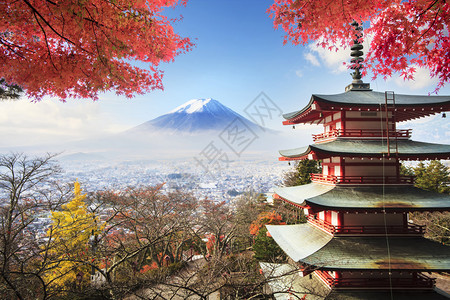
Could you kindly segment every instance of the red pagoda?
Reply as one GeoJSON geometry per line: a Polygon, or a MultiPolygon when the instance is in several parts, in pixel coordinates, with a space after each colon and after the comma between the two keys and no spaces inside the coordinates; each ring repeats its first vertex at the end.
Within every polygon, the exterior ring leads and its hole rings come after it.
{"type": "Polygon", "coordinates": [[[352,85],[347,86],[344,93],[332,95],[313,95],[307,106],[298,111],[284,115],[284,125],[309,124],[323,124],[324,132],[313,136],[314,144],[304,147],[280,151],[282,161],[310,159],[322,161],[322,174],[312,174],[312,183],[300,186],[275,188],[276,197],[295,207],[303,209],[308,221],[302,224],[288,225],[267,225],[269,233],[303,274],[308,274],[311,279],[319,280],[329,291],[327,299],[448,299],[449,295],[435,288],[434,279],[428,275],[432,272],[448,272],[450,268],[450,247],[424,238],[425,228],[411,222],[408,217],[411,211],[450,211],[450,195],[424,191],[413,186],[414,178],[400,175],[400,161],[450,159],[450,145],[419,142],[411,140],[411,130],[397,130],[397,123],[439,113],[450,110],[450,96],[424,96],[374,92],[368,84],[362,82],[359,70],[361,65],[362,46],[356,42],[352,47],[352,63],[356,64],[352,85]]]}

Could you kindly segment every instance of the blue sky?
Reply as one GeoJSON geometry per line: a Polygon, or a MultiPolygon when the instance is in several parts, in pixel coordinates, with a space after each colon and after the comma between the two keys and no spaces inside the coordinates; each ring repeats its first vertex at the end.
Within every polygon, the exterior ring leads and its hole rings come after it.
{"type": "MultiPolygon", "coordinates": [[[[272,1],[266,0],[188,0],[187,6],[167,10],[169,16],[184,16],[175,26],[175,30],[182,35],[192,38],[197,46],[192,51],[177,57],[174,62],[160,66],[164,71],[164,91],[157,91],[130,99],[116,96],[112,93],[103,94],[98,101],[75,99],[62,104],[55,99],[45,99],[39,103],[29,103],[26,98],[20,101],[0,103],[0,134],[2,138],[0,146],[21,145],[81,139],[119,132],[140,124],[167,112],[193,98],[213,98],[240,113],[260,92],[264,92],[286,113],[303,107],[309,100],[312,93],[325,94],[341,93],[351,81],[350,72],[342,66],[342,62],[349,59],[349,51],[331,52],[316,48],[314,44],[303,46],[283,45],[283,31],[274,29],[271,20],[266,12],[272,1]]],[[[370,82],[373,89],[378,91],[393,90],[397,93],[412,94],[426,94],[434,89],[434,81],[430,79],[425,70],[420,70],[415,82],[406,83],[396,77],[385,82],[381,79],[371,82],[369,77],[365,78],[365,82],[370,82]]],[[[268,126],[277,129],[281,127],[281,119],[274,119],[268,126]]],[[[450,88],[444,87],[439,94],[450,94],[450,88]]]]}

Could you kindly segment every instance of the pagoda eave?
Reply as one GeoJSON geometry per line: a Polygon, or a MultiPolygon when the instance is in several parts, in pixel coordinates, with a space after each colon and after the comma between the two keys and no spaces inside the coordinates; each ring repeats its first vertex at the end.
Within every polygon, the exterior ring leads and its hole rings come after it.
{"type": "Polygon", "coordinates": [[[273,198],[279,200],[280,200],[295,207],[303,209],[311,209],[311,206],[307,205],[306,202],[300,203],[293,202],[278,195],[279,194],[274,194],[273,198]]]}
{"type": "Polygon", "coordinates": [[[376,158],[380,159],[388,157],[398,158],[402,160],[422,160],[445,159],[450,159],[450,146],[446,145],[420,142],[409,140],[399,140],[395,143],[391,141],[390,151],[388,151],[386,140],[364,140],[341,138],[337,138],[332,141],[314,144],[304,147],[279,151],[280,155],[285,158],[278,160],[293,160],[314,159],[322,159],[336,156],[358,158],[376,158]],[[398,148],[394,148],[396,144],[398,148]]]}
{"type": "Polygon", "coordinates": [[[443,295],[432,289],[426,290],[418,290],[410,288],[406,289],[393,289],[395,290],[387,289],[383,290],[375,289],[366,289],[361,288],[357,289],[335,289],[330,292],[326,298],[328,300],[383,300],[387,299],[404,300],[418,299],[437,300],[448,300],[447,296],[443,295]]]}
{"type": "MultiPolygon", "coordinates": [[[[321,104],[321,106],[317,105],[315,111],[309,108],[295,117],[286,120],[281,123],[284,125],[308,124],[313,125],[322,124],[325,118],[326,117],[334,113],[341,111],[377,112],[380,111],[384,112],[383,107],[380,110],[380,106],[374,105],[361,106],[355,109],[355,106],[346,106],[321,104]]],[[[432,107],[420,105],[420,106],[397,107],[391,111],[395,111],[396,121],[401,122],[413,120],[422,118],[450,110],[450,105],[432,107]]],[[[374,118],[374,120],[380,120],[380,118],[374,118]]],[[[383,116],[381,120],[386,120],[383,116]]]]}
{"type": "Polygon", "coordinates": [[[385,210],[392,212],[419,211],[437,211],[450,209],[450,195],[427,191],[411,186],[402,185],[380,186],[344,186],[338,185],[334,186],[315,183],[292,187],[283,187],[275,188],[275,192],[278,197],[297,207],[311,207],[314,211],[327,210],[333,210],[343,212],[376,212],[385,210]]]}
{"type": "Polygon", "coordinates": [[[281,197],[278,198],[287,204],[303,209],[308,209],[311,213],[315,212],[326,211],[334,211],[342,213],[362,213],[360,214],[369,213],[385,213],[385,212],[402,214],[406,213],[404,208],[406,208],[408,212],[432,212],[441,211],[444,209],[450,210],[450,207],[418,207],[404,206],[400,203],[394,204],[394,205],[387,203],[387,206],[382,204],[378,207],[341,207],[322,205],[316,204],[315,202],[306,200],[301,203],[297,203],[281,197]]]}
{"type": "Polygon", "coordinates": [[[383,270],[428,271],[444,271],[450,269],[450,259],[448,255],[449,247],[422,237],[390,237],[388,247],[386,237],[335,237],[307,223],[294,225],[266,225],[270,234],[287,255],[294,261],[325,270],[359,271],[364,270],[383,270]],[[390,257],[386,256],[389,246],[390,257]]]}
{"type": "MultiPolygon", "coordinates": [[[[304,203],[304,208],[308,208],[311,212],[326,211],[334,211],[342,213],[362,213],[360,214],[369,213],[385,213],[383,212],[392,213],[396,213],[400,214],[405,213],[405,207],[397,206],[387,207],[389,206],[381,207],[366,208],[356,207],[351,207],[339,208],[331,206],[318,205],[312,202],[306,201],[304,203]]],[[[443,208],[419,207],[407,207],[408,212],[431,212],[442,211],[443,208]]],[[[293,204],[291,205],[296,205],[299,207],[301,207],[294,203],[295,202],[285,201],[293,204]]],[[[445,209],[450,209],[449,207],[445,209]]]]}
{"type": "Polygon", "coordinates": [[[400,160],[409,161],[432,160],[450,160],[450,154],[440,154],[434,153],[425,155],[415,154],[416,155],[410,154],[390,153],[386,152],[378,154],[362,154],[364,153],[357,154],[341,152],[322,151],[316,153],[312,152],[305,155],[287,157],[289,156],[280,156],[278,161],[299,161],[308,159],[311,160],[324,159],[337,156],[342,157],[347,157],[351,155],[354,158],[372,158],[381,160],[383,158],[390,157],[394,158],[399,158],[400,160]]]}
{"type": "Polygon", "coordinates": [[[440,272],[448,270],[450,266],[450,258],[448,255],[449,247],[422,237],[389,237],[389,246],[387,246],[386,237],[339,237],[333,239],[325,246],[313,254],[301,260],[302,262],[312,266],[320,267],[321,270],[347,270],[351,271],[374,270],[383,270],[387,271],[392,270],[413,271],[440,272]],[[389,248],[390,257],[385,256],[389,248]]]}
{"type": "MultiPolygon", "coordinates": [[[[307,124],[320,124],[326,115],[341,111],[384,111],[385,99],[385,94],[368,90],[366,91],[352,91],[334,95],[313,95],[307,105],[301,110],[282,115],[287,120],[283,122],[284,125],[307,124]]],[[[396,107],[392,109],[396,114],[396,119],[398,122],[416,119],[443,112],[450,110],[450,96],[415,96],[396,94],[396,107]],[[411,102],[411,97],[415,100],[411,102]]]]}

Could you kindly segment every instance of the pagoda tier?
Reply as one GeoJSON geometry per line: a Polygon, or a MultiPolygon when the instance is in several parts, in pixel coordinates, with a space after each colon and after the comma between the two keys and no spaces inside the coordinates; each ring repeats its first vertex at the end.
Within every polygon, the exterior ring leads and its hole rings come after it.
{"type": "Polygon", "coordinates": [[[360,290],[334,290],[325,298],[328,300],[358,300],[362,299],[367,300],[377,300],[386,299],[405,300],[419,299],[434,300],[448,300],[448,297],[437,292],[432,290],[396,290],[390,291],[368,290],[358,289],[360,290]]]}
{"type": "MultiPolygon", "coordinates": [[[[377,140],[345,139],[339,138],[333,141],[323,143],[319,143],[299,148],[287,150],[280,150],[280,160],[291,160],[314,159],[328,159],[332,158],[336,159],[353,160],[356,158],[366,158],[365,162],[368,162],[367,158],[380,159],[384,157],[388,157],[388,146],[386,142],[381,139],[377,140]]],[[[422,160],[445,159],[450,159],[450,145],[419,142],[410,140],[399,140],[390,144],[391,162],[394,157],[403,160],[422,160]]],[[[341,161],[334,161],[337,163],[341,163],[341,161]]]]}
{"type": "Polygon", "coordinates": [[[358,289],[363,288],[386,289],[402,289],[406,288],[423,290],[433,288],[435,283],[433,279],[422,272],[447,271],[450,267],[450,258],[448,254],[448,247],[422,237],[416,237],[358,236],[335,236],[311,224],[307,223],[294,225],[267,225],[268,232],[288,256],[297,263],[302,275],[313,274],[323,281],[329,288],[338,289],[358,289]]]}
{"type": "MultiPolygon", "coordinates": [[[[352,129],[351,123],[359,121],[363,119],[370,122],[378,122],[385,116],[386,102],[385,93],[375,92],[369,89],[364,91],[358,90],[351,90],[344,93],[332,95],[317,95],[313,94],[308,104],[301,110],[282,115],[287,120],[282,123],[288,125],[303,123],[308,124],[327,124],[325,123],[337,124],[337,128],[345,128],[352,129]]],[[[391,112],[395,112],[395,121],[405,121],[427,116],[437,113],[450,110],[450,96],[428,96],[395,94],[395,106],[388,107],[389,112],[388,115],[390,120],[392,116],[391,112]]]]}
{"type": "Polygon", "coordinates": [[[320,275],[315,273],[302,277],[302,272],[296,272],[294,266],[287,264],[278,264],[261,262],[260,264],[262,273],[267,277],[269,286],[274,294],[276,299],[295,299],[322,300],[325,298],[328,300],[354,300],[358,299],[371,300],[391,299],[402,300],[420,299],[433,300],[443,300],[448,298],[431,289],[420,289],[419,287],[430,283],[430,278],[420,273],[414,272],[413,273],[405,272],[397,274],[398,279],[394,280],[398,285],[404,282],[403,277],[408,274],[416,279],[416,287],[407,286],[403,288],[397,288],[392,290],[382,289],[374,289],[374,284],[379,284],[379,281],[375,281],[369,277],[374,275],[373,271],[368,273],[366,278],[362,278],[361,272],[353,272],[353,280],[350,276],[348,279],[329,277],[322,273],[320,275]],[[367,288],[347,289],[343,286],[352,281],[358,281],[361,286],[367,286],[367,288]],[[323,286],[323,280],[331,282],[336,286],[340,286],[330,291],[330,290],[323,286]],[[355,279],[356,275],[359,275],[360,279],[355,279]],[[284,280],[276,280],[280,278],[284,280]]]}
{"type": "Polygon", "coordinates": [[[383,186],[365,185],[326,185],[318,183],[311,183],[309,184],[292,187],[282,187],[274,188],[275,196],[297,207],[308,209],[311,213],[314,211],[318,212],[326,210],[331,210],[342,213],[355,212],[370,212],[372,213],[385,211],[392,212],[431,211],[445,211],[450,210],[450,196],[446,194],[442,194],[423,190],[412,186],[400,185],[383,186]]]}
{"type": "Polygon", "coordinates": [[[298,263],[308,265],[311,269],[320,268],[320,270],[358,272],[365,271],[372,272],[376,270],[381,271],[411,271],[418,272],[445,271],[450,269],[449,247],[422,237],[389,237],[388,242],[386,237],[368,236],[345,236],[335,237],[310,224],[306,223],[293,225],[266,225],[268,231],[277,243],[292,260],[298,263]]]}
{"type": "Polygon", "coordinates": [[[411,185],[415,182],[413,176],[400,176],[400,160],[419,160],[450,159],[450,145],[437,144],[420,142],[409,140],[398,140],[392,141],[388,145],[385,140],[346,139],[338,138],[332,141],[315,144],[299,148],[287,150],[280,150],[281,157],[278,160],[284,161],[310,159],[321,159],[323,169],[322,174],[312,174],[312,182],[335,185],[362,185],[366,184],[371,185],[411,185]]]}

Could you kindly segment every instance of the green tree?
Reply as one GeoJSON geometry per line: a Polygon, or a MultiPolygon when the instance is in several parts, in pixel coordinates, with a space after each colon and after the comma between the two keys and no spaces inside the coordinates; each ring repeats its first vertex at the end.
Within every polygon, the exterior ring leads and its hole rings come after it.
{"type": "Polygon", "coordinates": [[[409,166],[402,164],[400,166],[400,175],[403,176],[414,176],[414,168],[411,166],[409,166]]]}
{"type": "Polygon", "coordinates": [[[294,186],[307,184],[311,182],[311,178],[310,173],[321,173],[322,169],[319,161],[315,160],[310,160],[306,159],[295,163],[293,170],[286,172],[283,176],[283,186],[294,186]]]}
{"type": "Polygon", "coordinates": [[[253,247],[255,260],[256,259],[260,261],[271,262],[281,262],[286,259],[286,255],[283,251],[274,240],[268,233],[267,229],[264,227],[259,230],[257,235],[253,247]]]}
{"type": "Polygon", "coordinates": [[[281,215],[274,211],[272,212],[263,212],[259,214],[257,219],[253,221],[249,229],[250,233],[255,236],[253,248],[255,260],[256,259],[260,261],[273,262],[277,262],[285,260],[286,256],[281,248],[277,244],[274,240],[270,235],[265,225],[269,224],[274,225],[282,225],[286,224],[282,219],[281,215]]]}
{"type": "Polygon", "coordinates": [[[241,194],[234,204],[235,210],[235,223],[237,224],[237,228],[236,235],[232,243],[232,252],[240,252],[252,246],[255,237],[250,234],[249,229],[253,221],[257,219],[259,214],[265,209],[267,204],[265,195],[260,193],[250,192],[245,193],[241,194]]]}
{"type": "MultiPolygon", "coordinates": [[[[439,161],[433,160],[427,164],[420,162],[416,167],[402,165],[400,171],[402,175],[415,175],[415,186],[422,189],[446,194],[450,193],[449,178],[450,173],[447,167],[439,161]]],[[[445,244],[449,243],[450,239],[450,212],[413,212],[410,216],[413,221],[418,224],[427,226],[427,228],[425,236],[429,238],[445,244]]]]}
{"type": "Polygon", "coordinates": [[[0,78],[0,101],[3,100],[18,100],[23,92],[23,89],[19,86],[15,84],[7,84],[4,78],[0,78]]]}
{"type": "Polygon", "coordinates": [[[447,166],[437,160],[433,160],[426,164],[420,162],[413,170],[416,177],[415,182],[415,186],[425,190],[438,192],[441,193],[450,193],[450,189],[449,185],[450,181],[449,179],[450,173],[447,166]]]}

